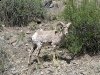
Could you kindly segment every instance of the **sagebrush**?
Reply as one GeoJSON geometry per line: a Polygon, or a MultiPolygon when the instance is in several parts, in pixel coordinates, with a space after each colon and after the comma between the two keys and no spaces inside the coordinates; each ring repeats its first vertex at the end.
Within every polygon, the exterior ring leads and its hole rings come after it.
{"type": "Polygon", "coordinates": [[[64,10],[63,15],[62,13],[63,18],[66,22],[71,21],[73,25],[72,26],[69,32],[69,36],[68,34],[66,41],[66,45],[65,45],[71,53],[76,54],[82,52],[82,51],[90,54],[96,54],[100,53],[100,14],[99,16],[100,10],[100,5],[98,1],[99,0],[80,0],[82,1],[76,0],[67,0],[65,9],[64,10]]]}
{"type": "Polygon", "coordinates": [[[44,17],[45,11],[42,4],[42,0],[2,0],[0,3],[0,20],[7,26],[18,26],[27,25],[28,23],[36,18],[42,18],[42,20],[45,16],[44,17]]]}

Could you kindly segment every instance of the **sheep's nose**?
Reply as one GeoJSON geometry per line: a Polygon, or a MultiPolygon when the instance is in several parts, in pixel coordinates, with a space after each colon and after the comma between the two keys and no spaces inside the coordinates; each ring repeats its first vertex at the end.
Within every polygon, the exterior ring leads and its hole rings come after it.
{"type": "Polygon", "coordinates": [[[65,32],[65,35],[68,35],[68,32],[65,32]]]}

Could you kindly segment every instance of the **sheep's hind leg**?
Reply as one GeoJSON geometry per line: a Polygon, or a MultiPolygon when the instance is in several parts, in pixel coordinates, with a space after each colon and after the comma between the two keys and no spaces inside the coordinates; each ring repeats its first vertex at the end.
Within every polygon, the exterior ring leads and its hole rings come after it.
{"type": "Polygon", "coordinates": [[[29,51],[29,55],[28,66],[31,65],[31,58],[34,51],[34,49],[32,49],[29,51]]]}
{"type": "Polygon", "coordinates": [[[29,55],[28,66],[31,65],[31,58],[33,53],[37,47],[37,45],[32,42],[32,46],[30,51],[29,49],[29,55]]]}
{"type": "Polygon", "coordinates": [[[54,44],[53,49],[54,53],[53,54],[53,62],[55,66],[59,66],[59,63],[56,59],[56,46],[54,44]]]}

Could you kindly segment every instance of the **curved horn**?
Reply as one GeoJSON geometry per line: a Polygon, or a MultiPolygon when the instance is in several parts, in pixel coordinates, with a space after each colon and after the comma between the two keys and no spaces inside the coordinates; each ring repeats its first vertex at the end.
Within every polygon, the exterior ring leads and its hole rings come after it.
{"type": "Polygon", "coordinates": [[[66,25],[62,22],[58,22],[60,23],[57,23],[57,27],[59,25],[63,26],[66,25]]]}
{"type": "Polygon", "coordinates": [[[60,26],[61,26],[61,28],[62,30],[65,25],[63,22],[58,22],[56,25],[55,29],[57,30],[57,27],[60,26]]]}

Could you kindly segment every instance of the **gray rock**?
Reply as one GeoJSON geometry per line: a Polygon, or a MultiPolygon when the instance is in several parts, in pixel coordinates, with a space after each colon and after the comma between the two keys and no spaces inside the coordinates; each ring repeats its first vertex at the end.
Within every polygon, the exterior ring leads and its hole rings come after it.
{"type": "Polygon", "coordinates": [[[12,36],[8,34],[5,34],[4,37],[5,40],[9,40],[12,36]]]}
{"type": "Polygon", "coordinates": [[[0,32],[2,32],[4,30],[2,26],[0,26],[0,32]]]}
{"type": "Polygon", "coordinates": [[[1,56],[5,55],[3,50],[6,48],[6,40],[5,42],[4,38],[0,38],[0,56],[3,57],[1,56]]]}
{"type": "Polygon", "coordinates": [[[49,74],[54,72],[50,69],[46,69],[45,71],[48,75],[49,74]]]}
{"type": "Polygon", "coordinates": [[[15,71],[16,69],[14,66],[11,70],[11,71],[15,71]]]}
{"type": "Polygon", "coordinates": [[[96,67],[94,69],[95,74],[96,73],[100,73],[100,66],[96,67]]]}
{"type": "Polygon", "coordinates": [[[20,40],[15,42],[14,41],[13,46],[18,48],[19,47],[23,46],[24,44],[24,42],[20,40]]]}
{"type": "Polygon", "coordinates": [[[26,68],[21,71],[28,71],[28,68],[26,68]]]}
{"type": "Polygon", "coordinates": [[[28,37],[27,40],[28,42],[32,42],[32,41],[31,37],[28,37]]]}
{"type": "Polygon", "coordinates": [[[54,6],[54,4],[53,3],[48,7],[53,8],[54,6]]]}
{"type": "Polygon", "coordinates": [[[16,73],[13,73],[13,75],[22,75],[18,72],[14,72],[16,73]]]}
{"type": "Polygon", "coordinates": [[[48,8],[49,8],[52,3],[52,0],[44,0],[43,5],[44,6],[48,8]]]}
{"type": "Polygon", "coordinates": [[[0,46],[4,46],[6,43],[7,42],[3,39],[5,38],[0,37],[0,46]]]}

